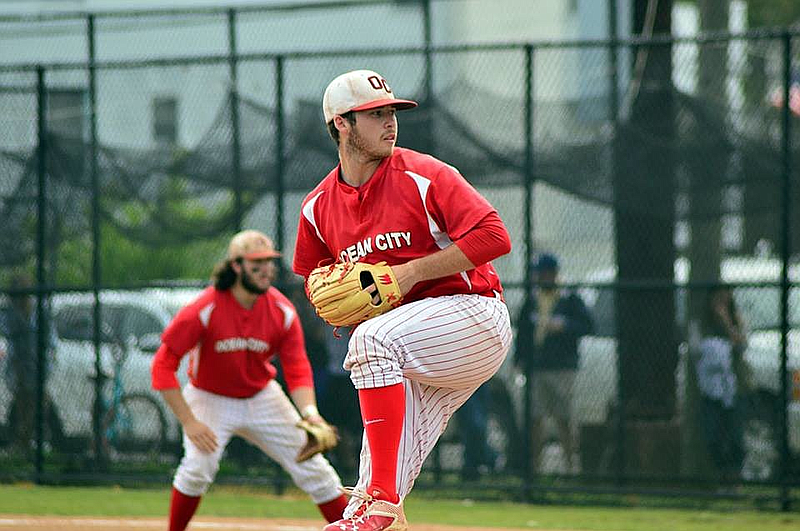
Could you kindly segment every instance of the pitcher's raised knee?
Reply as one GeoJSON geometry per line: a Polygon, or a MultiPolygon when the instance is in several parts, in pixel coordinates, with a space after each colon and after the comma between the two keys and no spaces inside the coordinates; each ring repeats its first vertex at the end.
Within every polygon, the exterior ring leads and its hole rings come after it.
{"type": "Polygon", "coordinates": [[[350,371],[350,377],[356,388],[370,388],[387,386],[402,382],[403,378],[402,367],[404,360],[401,347],[386,334],[386,319],[391,313],[383,315],[361,324],[354,330],[349,341],[348,352],[344,362],[344,368],[350,371]]]}

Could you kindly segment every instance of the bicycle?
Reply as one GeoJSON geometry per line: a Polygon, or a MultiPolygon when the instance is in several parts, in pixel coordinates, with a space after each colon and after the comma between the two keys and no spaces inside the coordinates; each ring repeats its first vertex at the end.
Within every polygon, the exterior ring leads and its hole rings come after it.
{"type": "Polygon", "coordinates": [[[102,404],[104,413],[101,422],[101,440],[103,453],[113,461],[118,460],[140,460],[144,462],[154,462],[163,457],[167,447],[167,420],[163,409],[155,397],[142,392],[126,393],[123,386],[122,369],[129,356],[134,344],[133,340],[123,341],[116,338],[109,345],[113,362],[113,371],[111,377],[102,374],[101,378],[111,380],[110,400],[103,395],[102,404]]]}

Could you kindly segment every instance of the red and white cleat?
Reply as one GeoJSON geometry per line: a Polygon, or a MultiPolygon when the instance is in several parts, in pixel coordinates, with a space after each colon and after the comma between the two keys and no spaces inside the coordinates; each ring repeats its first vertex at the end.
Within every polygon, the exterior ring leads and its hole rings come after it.
{"type": "Polygon", "coordinates": [[[352,516],[330,523],[324,527],[322,531],[407,531],[408,525],[403,510],[402,504],[394,504],[384,500],[376,499],[365,492],[347,488],[346,493],[361,500],[361,504],[352,516]]]}

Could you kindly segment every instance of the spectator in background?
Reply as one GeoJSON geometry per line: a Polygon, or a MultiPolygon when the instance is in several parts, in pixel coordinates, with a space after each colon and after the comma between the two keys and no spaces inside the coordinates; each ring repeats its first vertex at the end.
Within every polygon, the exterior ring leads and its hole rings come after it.
{"type": "Polygon", "coordinates": [[[357,394],[343,365],[348,347],[349,329],[340,329],[338,335],[334,335],[334,329],[320,318],[306,296],[303,282],[289,271],[281,284],[287,296],[295,306],[303,327],[308,355],[318,396],[318,404],[321,415],[337,428],[341,439],[339,445],[328,452],[327,457],[345,482],[356,480],[358,459],[363,429],[357,394]]]}
{"type": "Polygon", "coordinates": [[[725,480],[739,477],[744,453],[738,404],[739,400],[739,384],[736,368],[739,364],[747,344],[744,325],[735,303],[731,289],[724,285],[710,289],[701,322],[702,338],[695,362],[698,387],[700,392],[700,420],[708,449],[716,466],[725,480]]]}
{"type": "Polygon", "coordinates": [[[568,470],[573,471],[575,443],[572,426],[571,407],[574,383],[579,363],[578,341],[582,336],[592,333],[594,326],[592,318],[582,299],[573,291],[559,290],[558,285],[559,262],[553,254],[541,253],[532,265],[532,277],[535,284],[519,315],[515,362],[525,373],[530,380],[532,392],[532,457],[536,468],[543,448],[545,420],[552,417],[556,424],[558,441],[565,457],[568,470]]]}
{"type": "Polygon", "coordinates": [[[489,445],[487,432],[488,412],[491,407],[490,401],[491,395],[488,381],[479,388],[475,392],[456,413],[457,424],[459,437],[464,444],[464,459],[461,474],[463,480],[477,480],[481,475],[494,470],[498,457],[494,449],[489,445]]]}
{"type": "MultiPolygon", "coordinates": [[[[38,318],[34,299],[31,295],[23,293],[15,293],[10,296],[10,310],[7,315],[4,332],[7,338],[6,378],[12,395],[9,418],[13,442],[25,453],[32,451],[35,438],[36,417],[35,413],[38,396],[38,318]]],[[[46,382],[55,341],[52,335],[53,330],[45,330],[46,352],[42,369],[44,373],[43,383],[46,382]]],[[[53,425],[52,437],[59,437],[61,431],[57,418],[51,408],[52,404],[45,389],[43,388],[44,412],[53,425]]],[[[29,276],[23,274],[14,276],[10,285],[18,290],[33,287],[33,281],[29,276]]]]}
{"type": "MultiPolygon", "coordinates": [[[[789,87],[789,110],[796,116],[800,116],[800,70],[796,69],[792,69],[789,87]]],[[[782,86],[775,89],[770,95],[770,101],[771,105],[781,111],[785,104],[784,91],[782,86]]]]}
{"type": "Polygon", "coordinates": [[[321,398],[328,384],[328,373],[327,369],[328,357],[325,337],[327,325],[316,314],[315,310],[308,300],[303,282],[288,269],[281,267],[281,281],[275,286],[283,292],[294,305],[303,328],[307,354],[312,370],[316,392],[321,398]]]}
{"type": "Polygon", "coordinates": [[[329,457],[344,481],[356,481],[358,477],[357,467],[363,434],[363,428],[357,390],[353,387],[349,373],[343,366],[347,353],[350,334],[350,329],[340,329],[338,335],[334,335],[333,328],[318,318],[325,332],[325,343],[327,355],[327,384],[321,393],[320,410],[330,422],[338,428],[340,437],[340,444],[329,453],[329,457]]]}

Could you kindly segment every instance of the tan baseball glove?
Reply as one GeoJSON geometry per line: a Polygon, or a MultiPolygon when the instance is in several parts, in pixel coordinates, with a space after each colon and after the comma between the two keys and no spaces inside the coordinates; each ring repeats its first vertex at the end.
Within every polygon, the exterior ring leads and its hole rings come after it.
{"type": "Polygon", "coordinates": [[[357,262],[338,262],[332,265],[319,267],[313,270],[306,281],[306,289],[310,299],[320,317],[335,327],[352,326],[388,311],[401,303],[402,297],[398,283],[392,269],[384,262],[373,264],[357,262]]]}
{"type": "Polygon", "coordinates": [[[296,462],[300,463],[309,459],[318,453],[325,452],[337,446],[339,439],[337,429],[323,421],[313,423],[304,419],[299,421],[296,425],[307,433],[307,441],[296,457],[296,462]]]}

